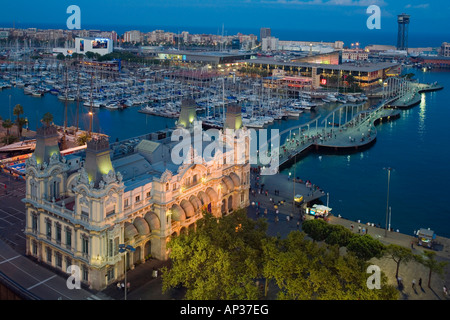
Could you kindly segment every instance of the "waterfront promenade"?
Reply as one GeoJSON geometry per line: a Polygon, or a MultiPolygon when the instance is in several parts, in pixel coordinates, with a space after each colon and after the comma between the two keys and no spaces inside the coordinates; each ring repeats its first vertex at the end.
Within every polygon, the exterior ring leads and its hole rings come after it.
{"type": "Polygon", "coordinates": [[[391,121],[400,117],[400,111],[392,109],[385,108],[386,104],[391,101],[385,101],[368,109],[359,111],[353,115],[351,119],[341,124],[342,110],[348,107],[344,105],[336,109],[323,119],[324,127],[318,125],[319,118],[295,128],[291,128],[283,131],[282,133],[289,133],[288,138],[280,144],[279,153],[279,167],[282,169],[296,162],[298,157],[302,157],[312,149],[328,151],[349,151],[361,149],[372,145],[376,140],[377,134],[376,125],[381,122],[387,121],[391,121]],[[339,120],[335,120],[335,112],[339,114],[339,120]],[[327,125],[332,117],[331,125],[327,125]]]}
{"type": "MultiPolygon", "coordinates": [[[[417,262],[401,263],[399,271],[399,275],[403,280],[404,287],[400,289],[400,300],[450,300],[450,296],[443,296],[443,285],[450,287],[450,239],[438,235],[436,239],[436,260],[448,262],[443,279],[434,273],[431,279],[431,288],[427,287],[429,270],[417,262]],[[416,289],[412,288],[412,280],[416,280],[416,289]],[[418,285],[418,281],[422,277],[422,289],[418,285]]],[[[254,207],[248,207],[248,217],[255,219],[262,217],[266,218],[268,222],[268,235],[286,237],[289,232],[296,230],[301,230],[301,212],[298,208],[293,212],[292,197],[288,195],[293,194],[293,183],[287,184],[285,178],[278,176],[267,176],[259,179],[270,182],[265,189],[269,194],[259,193],[250,196],[250,202],[260,202],[260,208],[271,207],[271,198],[278,202],[284,199],[284,205],[280,206],[278,215],[270,210],[267,216],[256,214],[254,207]],[[272,192],[279,189],[284,190],[280,195],[276,195],[272,192]],[[292,212],[294,218],[287,220],[287,216],[291,216],[292,212]],[[278,223],[274,220],[278,216],[278,223]]],[[[345,216],[345,213],[336,213],[329,218],[328,223],[341,225],[351,230],[352,224],[354,233],[358,232],[359,226],[366,229],[367,233],[384,244],[396,244],[410,249],[413,241],[412,253],[420,254],[427,249],[417,245],[417,238],[413,235],[404,234],[400,232],[388,231],[385,238],[385,228],[368,226],[376,221],[366,221],[362,211],[360,223],[339,216],[345,216]]],[[[370,262],[378,266],[386,274],[389,283],[398,288],[395,276],[396,270],[396,264],[390,259],[385,257],[381,259],[372,259],[370,262]]],[[[326,202],[326,189],[317,194],[316,198],[326,202]]],[[[257,175],[252,173],[252,187],[257,183],[257,175]]],[[[332,201],[328,206],[333,207],[332,201]]]]}

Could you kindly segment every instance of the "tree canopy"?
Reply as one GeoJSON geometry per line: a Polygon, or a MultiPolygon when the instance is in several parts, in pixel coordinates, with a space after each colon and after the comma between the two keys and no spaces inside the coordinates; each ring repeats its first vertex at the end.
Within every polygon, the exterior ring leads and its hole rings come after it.
{"type": "Polygon", "coordinates": [[[237,211],[231,215],[218,219],[205,211],[204,218],[197,222],[197,231],[174,238],[167,244],[171,251],[170,256],[172,263],[171,270],[163,269],[162,275],[164,291],[182,284],[187,290],[186,299],[214,300],[245,299],[257,299],[260,293],[255,281],[262,271],[262,246],[261,242],[266,236],[267,224],[261,220],[256,222],[246,217],[245,211],[237,211]]]}
{"type": "MultiPolygon", "coordinates": [[[[172,238],[168,244],[172,266],[162,270],[163,291],[180,286],[186,288],[186,299],[216,300],[237,299],[261,299],[263,295],[256,283],[259,278],[274,282],[278,289],[277,299],[301,299],[381,299],[386,300],[398,298],[398,292],[393,286],[387,285],[386,275],[381,274],[381,289],[368,289],[367,284],[368,275],[366,271],[369,264],[350,251],[342,255],[338,249],[344,242],[337,239],[341,235],[348,236],[346,228],[334,226],[327,229],[325,221],[306,223],[318,230],[319,238],[326,238],[322,234],[328,235],[331,245],[307,240],[305,232],[293,231],[284,239],[266,236],[267,224],[263,219],[256,221],[248,218],[244,210],[240,210],[222,218],[216,218],[208,213],[204,213],[204,218],[197,222],[197,230],[172,238]]],[[[370,242],[367,237],[355,244],[370,242]]],[[[378,254],[369,250],[371,255],[378,254]]]]}
{"type": "Polygon", "coordinates": [[[332,300],[363,299],[374,300],[378,299],[385,300],[398,299],[398,293],[394,287],[387,284],[387,279],[385,275],[381,274],[381,289],[368,289],[367,284],[367,271],[368,264],[352,254],[341,255],[329,245],[308,241],[303,232],[293,231],[284,240],[272,239],[265,241],[264,248],[265,257],[264,276],[274,280],[279,288],[278,299],[289,300],[315,300],[319,299],[332,300]]]}

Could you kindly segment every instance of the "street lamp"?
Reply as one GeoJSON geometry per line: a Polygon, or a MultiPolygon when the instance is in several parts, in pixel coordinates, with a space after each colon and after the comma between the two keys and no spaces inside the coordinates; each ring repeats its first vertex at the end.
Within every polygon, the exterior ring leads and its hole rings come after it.
{"type": "Polygon", "coordinates": [[[125,291],[125,296],[124,300],[127,300],[127,260],[127,251],[134,252],[136,249],[130,245],[120,244],[119,245],[119,253],[125,253],[124,267],[125,277],[124,289],[125,291]]]}
{"type": "Polygon", "coordinates": [[[327,193],[327,207],[329,207],[329,193],[327,193]]]}
{"type": "Polygon", "coordinates": [[[386,168],[383,169],[388,171],[388,179],[387,194],[387,198],[386,215],[386,224],[385,233],[385,237],[387,237],[388,223],[389,204],[389,194],[390,180],[390,176],[391,170],[394,170],[390,167],[386,168]]]}

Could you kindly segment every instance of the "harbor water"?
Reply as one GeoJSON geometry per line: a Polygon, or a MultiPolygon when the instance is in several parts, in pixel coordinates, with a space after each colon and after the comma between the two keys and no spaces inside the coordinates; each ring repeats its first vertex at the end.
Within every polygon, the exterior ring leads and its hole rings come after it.
{"type": "MultiPolygon", "coordinates": [[[[445,200],[449,191],[450,171],[448,167],[450,160],[450,151],[447,145],[450,140],[450,134],[447,128],[450,117],[450,72],[410,70],[404,72],[414,72],[420,82],[430,83],[436,81],[443,85],[444,89],[440,91],[422,94],[421,104],[402,112],[399,120],[377,125],[377,142],[370,149],[346,155],[311,153],[302,159],[294,166],[283,170],[281,174],[294,174],[304,180],[309,180],[329,194],[329,206],[333,208],[332,212],[345,218],[365,223],[369,222],[385,226],[387,204],[388,172],[382,168],[392,167],[390,179],[389,205],[391,209],[391,226],[403,233],[412,235],[414,231],[424,227],[433,229],[439,236],[450,237],[450,209],[445,200]]],[[[94,109],[93,131],[108,134],[111,141],[121,140],[160,130],[175,125],[175,119],[166,118],[138,113],[139,107],[133,107],[122,110],[94,109]]],[[[4,119],[13,117],[12,110],[16,104],[21,104],[29,121],[29,128],[34,131],[45,112],[52,112],[56,124],[63,125],[65,119],[64,102],[58,100],[56,96],[48,94],[41,98],[25,95],[22,88],[11,88],[0,91],[0,116],[4,119]]],[[[300,118],[273,122],[267,129],[278,129],[282,131],[321,116],[319,123],[335,106],[331,104],[318,107],[316,111],[305,111],[300,118]]],[[[69,102],[67,112],[68,126],[76,126],[77,102],[69,102]]],[[[80,128],[86,130],[89,126],[88,109],[80,103],[80,128]]],[[[327,199],[325,195],[321,200],[326,204],[327,199]]]]}

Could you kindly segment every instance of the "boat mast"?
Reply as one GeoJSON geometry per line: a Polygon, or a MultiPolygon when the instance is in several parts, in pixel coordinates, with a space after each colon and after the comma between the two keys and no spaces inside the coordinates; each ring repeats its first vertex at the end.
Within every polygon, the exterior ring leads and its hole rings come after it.
{"type": "Polygon", "coordinates": [[[93,80],[94,76],[92,72],[91,77],[91,82],[90,99],[90,103],[89,120],[89,130],[88,132],[90,138],[91,136],[92,128],[93,110],[93,80]]]}
{"type": "Polygon", "coordinates": [[[76,131],[74,132],[78,132],[79,126],[79,104],[80,100],[79,93],[80,81],[80,77],[79,64],[77,70],[78,70],[77,77],[77,101],[76,118],[76,131]]]}

